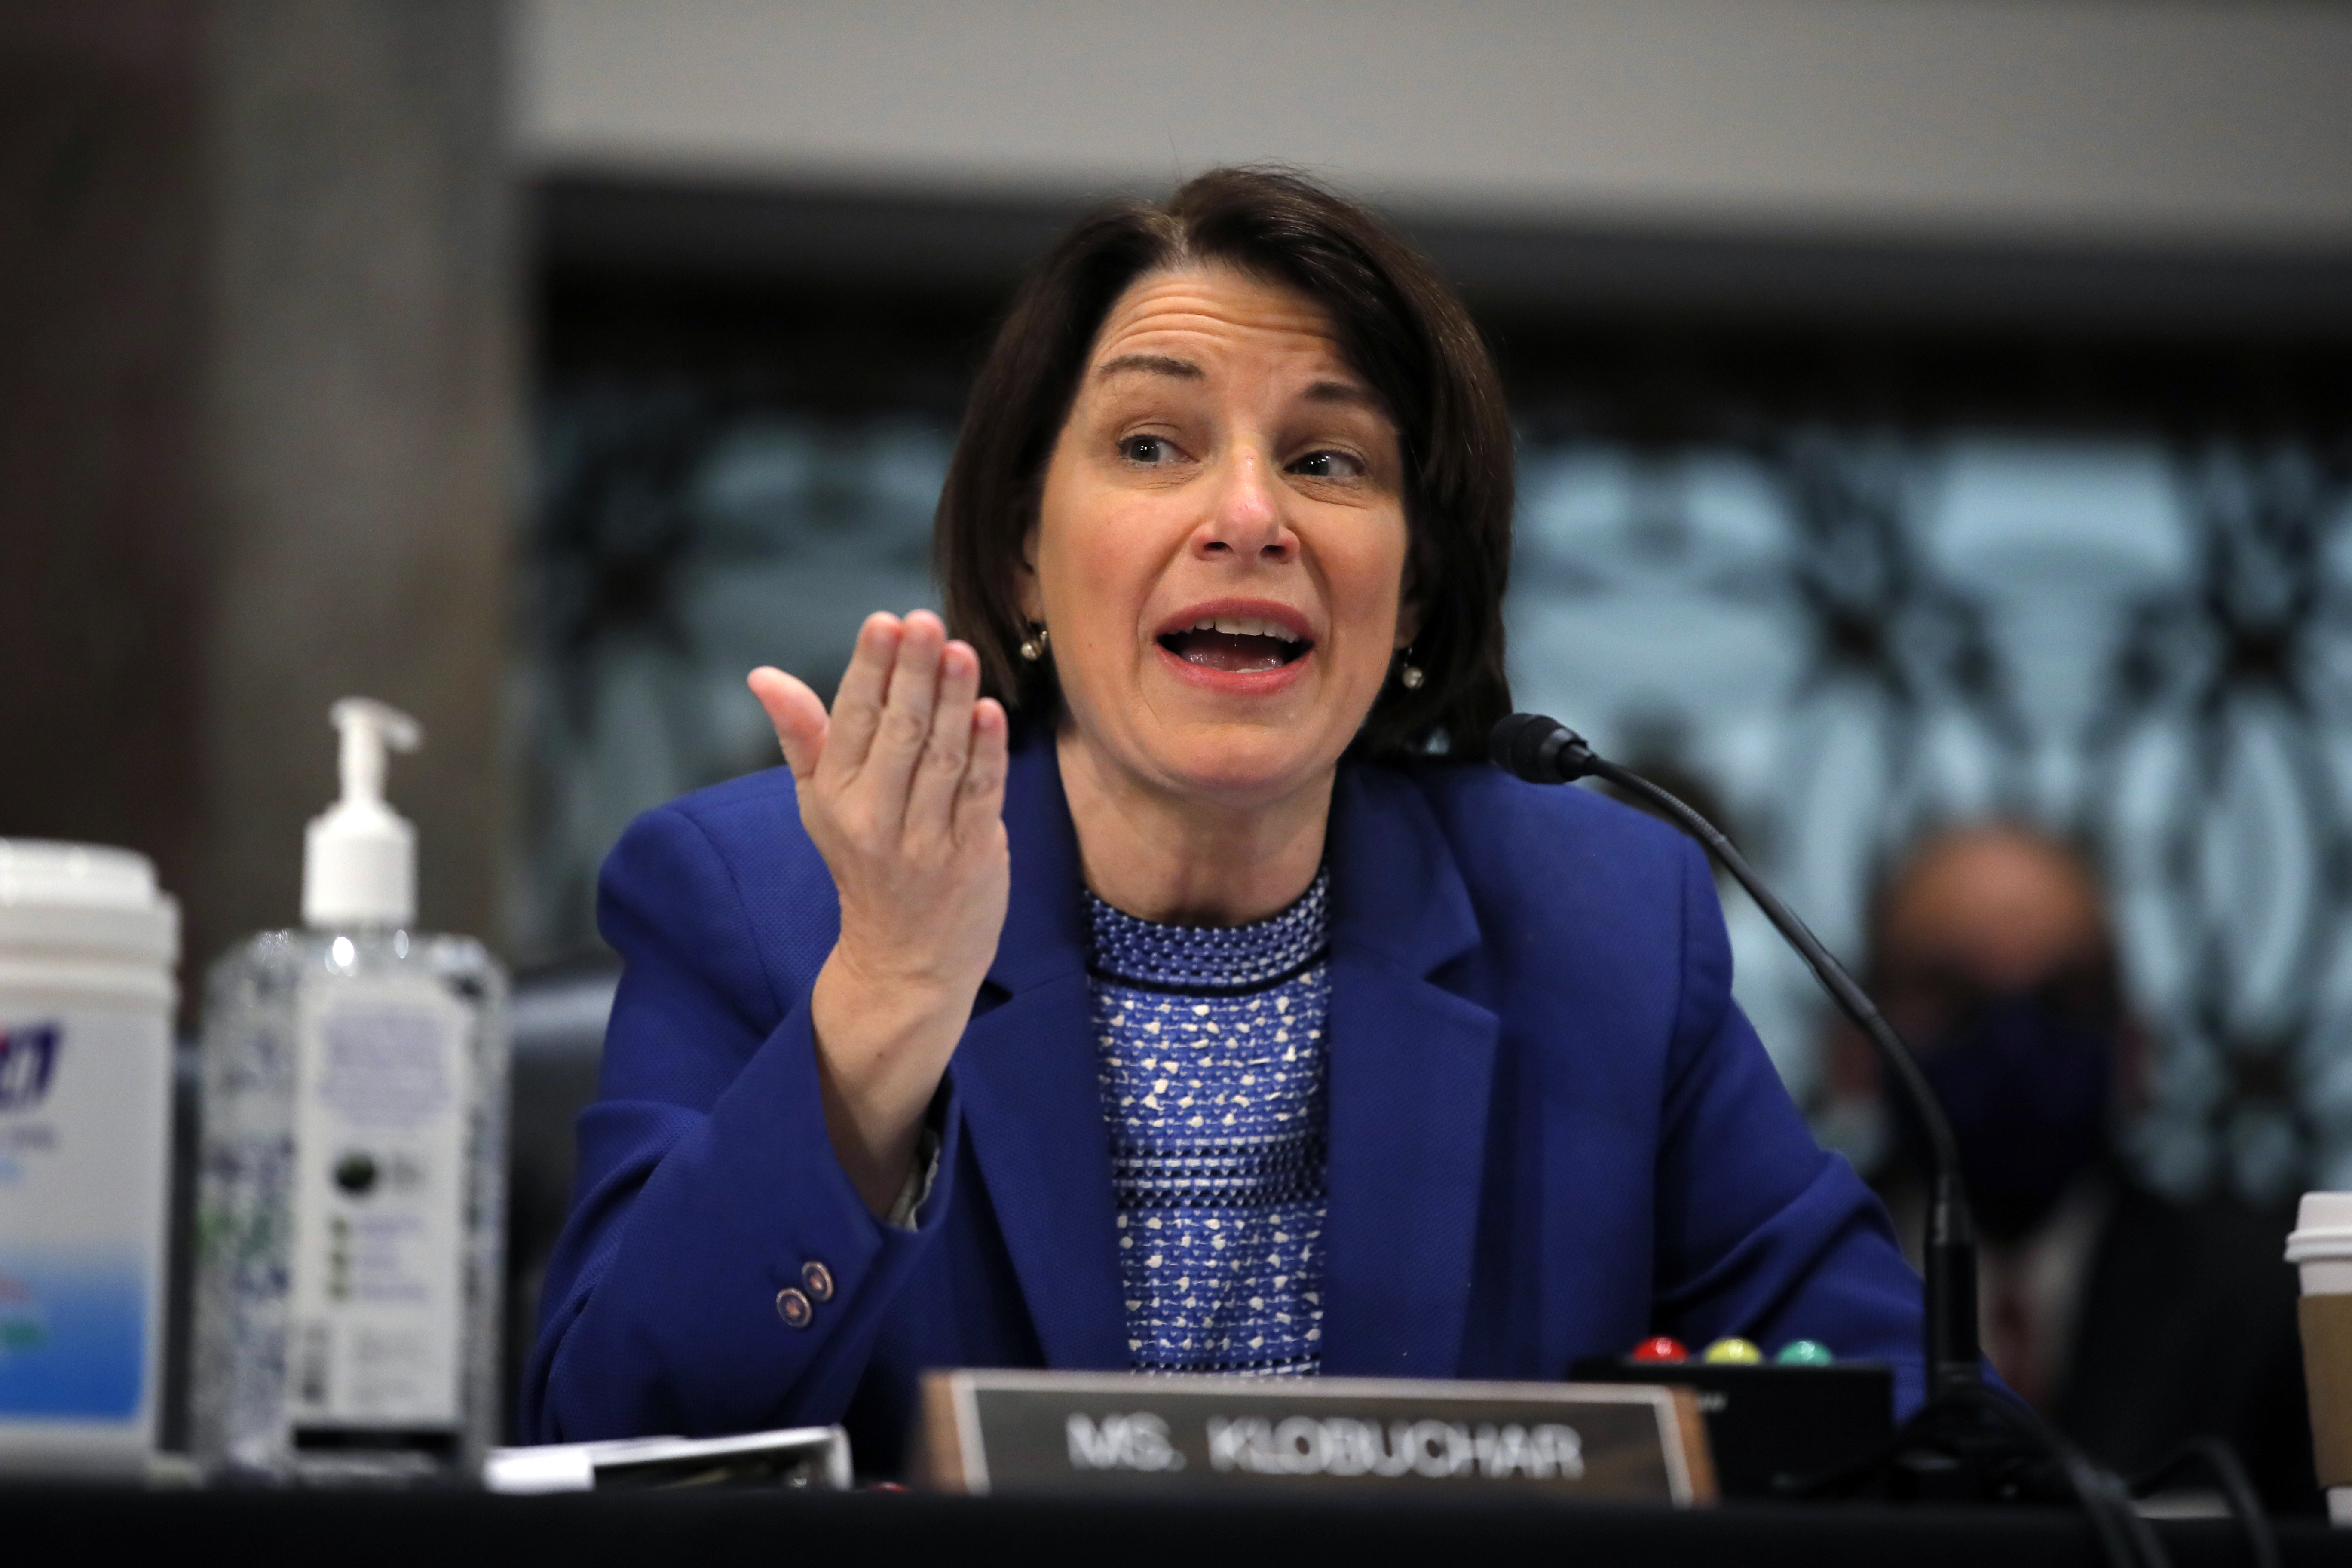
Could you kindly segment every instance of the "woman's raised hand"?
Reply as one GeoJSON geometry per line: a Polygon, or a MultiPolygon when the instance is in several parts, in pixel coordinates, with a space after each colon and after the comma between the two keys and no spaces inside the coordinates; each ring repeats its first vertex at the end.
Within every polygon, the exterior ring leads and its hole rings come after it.
{"type": "Polygon", "coordinates": [[[816,982],[812,1005],[828,1132],[845,1170],[874,1213],[887,1213],[906,1184],[925,1112],[956,1046],[1002,933],[1009,887],[1009,858],[1002,812],[1007,761],[1007,719],[1000,703],[979,696],[979,659],[970,645],[948,638],[938,616],[919,610],[903,618],[879,613],[866,619],[830,714],[808,685],[771,667],[753,671],[748,682],[770,717],[795,780],[803,824],[829,868],[840,897],[841,933],[816,982]]]}

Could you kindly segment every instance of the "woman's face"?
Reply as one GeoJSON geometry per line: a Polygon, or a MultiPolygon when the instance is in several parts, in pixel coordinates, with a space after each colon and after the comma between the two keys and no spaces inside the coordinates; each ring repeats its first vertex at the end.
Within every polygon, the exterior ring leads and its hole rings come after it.
{"type": "Polygon", "coordinates": [[[1148,789],[1242,805],[1275,800],[1325,775],[1357,731],[1412,627],[1402,594],[1408,548],[1398,436],[1380,400],[1343,359],[1323,310],[1298,292],[1215,265],[1146,275],[1120,297],[1100,329],[1048,466],[1024,583],[1024,611],[1049,629],[1051,655],[1078,739],[1129,780],[1148,789]]]}

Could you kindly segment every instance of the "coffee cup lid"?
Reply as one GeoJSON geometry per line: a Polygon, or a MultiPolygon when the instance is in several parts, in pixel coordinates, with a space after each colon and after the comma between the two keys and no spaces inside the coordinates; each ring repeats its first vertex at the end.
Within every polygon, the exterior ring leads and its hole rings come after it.
{"type": "Polygon", "coordinates": [[[2290,1263],[2325,1259],[2352,1259],[2352,1192],[2313,1192],[2303,1194],[2298,1209],[2296,1227],[2286,1239],[2285,1258],[2290,1263]]]}

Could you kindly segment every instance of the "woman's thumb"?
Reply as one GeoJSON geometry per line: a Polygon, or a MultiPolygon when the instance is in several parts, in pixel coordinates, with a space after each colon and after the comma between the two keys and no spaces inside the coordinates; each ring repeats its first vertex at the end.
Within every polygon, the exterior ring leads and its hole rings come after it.
{"type": "Polygon", "coordinates": [[[762,666],[751,671],[746,684],[761,705],[772,725],[786,761],[797,782],[805,782],[817,767],[829,729],[829,718],[821,699],[804,682],[777,668],[762,666]]]}

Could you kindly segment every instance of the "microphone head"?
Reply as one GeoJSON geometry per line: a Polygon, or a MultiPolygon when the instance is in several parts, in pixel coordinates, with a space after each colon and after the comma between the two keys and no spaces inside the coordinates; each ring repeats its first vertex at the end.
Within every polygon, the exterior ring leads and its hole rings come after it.
{"type": "Polygon", "coordinates": [[[1577,764],[1591,756],[1590,748],[1577,733],[1548,716],[1515,712],[1498,721],[1490,734],[1489,755],[1494,763],[1527,782],[1555,784],[1583,776],[1591,768],[1577,764]]]}
{"type": "MultiPolygon", "coordinates": [[[[1523,778],[1529,776],[1523,771],[1521,743],[1523,738],[1538,744],[1543,735],[1556,726],[1556,722],[1544,716],[1515,711],[1499,720],[1489,733],[1489,759],[1496,766],[1523,778]]],[[[1528,760],[1532,760],[1530,744],[1528,760]]]]}

